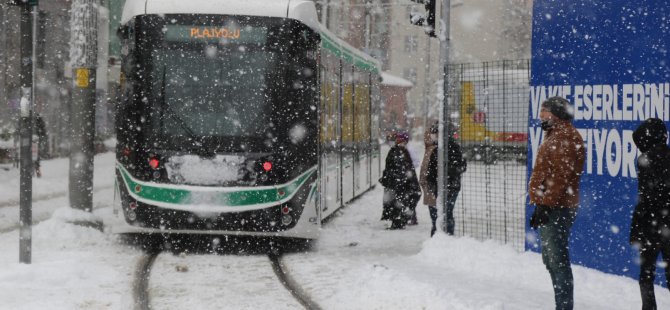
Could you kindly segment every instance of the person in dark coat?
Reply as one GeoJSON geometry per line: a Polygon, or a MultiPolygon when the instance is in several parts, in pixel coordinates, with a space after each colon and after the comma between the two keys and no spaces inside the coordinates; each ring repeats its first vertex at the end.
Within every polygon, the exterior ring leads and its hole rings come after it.
{"type": "Polygon", "coordinates": [[[35,174],[38,178],[42,176],[41,169],[41,158],[46,151],[42,151],[47,147],[48,137],[46,130],[46,126],[43,118],[39,113],[35,112],[33,117],[34,123],[33,122],[34,132],[38,139],[33,143],[37,143],[37,156],[33,164],[35,170],[35,174]]]}
{"type": "MultiPolygon", "coordinates": [[[[461,176],[467,169],[467,162],[463,157],[461,147],[453,137],[455,131],[453,128],[449,130],[448,147],[447,192],[447,199],[443,212],[444,216],[443,231],[450,235],[454,235],[455,225],[455,220],[453,212],[457,198],[461,188],[461,176]]],[[[438,195],[438,148],[434,147],[431,151],[426,167],[425,181],[426,185],[425,187],[426,195],[431,195],[436,198],[438,195]]],[[[432,223],[431,236],[433,236],[436,230],[437,208],[429,206],[432,223]]],[[[438,130],[437,125],[434,125],[430,132],[435,135],[434,140],[437,141],[437,134],[438,130]]]]}
{"type": "Polygon", "coordinates": [[[384,172],[380,182],[385,189],[384,198],[384,208],[382,216],[382,220],[391,220],[392,224],[390,229],[400,229],[404,228],[408,221],[408,214],[411,208],[416,206],[421,195],[421,192],[413,163],[406,147],[409,137],[408,133],[400,132],[396,134],[396,144],[389,151],[387,155],[384,172]]]}
{"type": "Polygon", "coordinates": [[[638,202],[633,213],[630,234],[630,243],[638,248],[640,253],[640,266],[639,283],[642,300],[642,309],[657,309],[654,291],[654,285],[657,257],[661,253],[666,264],[665,270],[666,279],[670,281],[670,149],[666,142],[668,138],[667,129],[663,121],[657,118],[651,118],[644,121],[633,133],[634,142],[642,154],[638,158],[638,202]]]}

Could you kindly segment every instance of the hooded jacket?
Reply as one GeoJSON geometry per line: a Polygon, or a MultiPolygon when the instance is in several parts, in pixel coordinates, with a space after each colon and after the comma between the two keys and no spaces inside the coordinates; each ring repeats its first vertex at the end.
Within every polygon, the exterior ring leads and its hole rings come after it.
{"type": "Polygon", "coordinates": [[[585,157],[585,149],[582,138],[569,120],[556,120],[552,128],[545,133],[544,140],[538,151],[535,166],[532,171],[529,184],[530,203],[552,207],[562,207],[577,208],[579,201],[579,188],[585,157]]]}
{"type": "Polygon", "coordinates": [[[642,153],[638,158],[637,164],[638,172],[638,202],[633,213],[631,226],[630,243],[639,243],[643,245],[656,245],[660,243],[670,244],[670,148],[666,143],[668,136],[666,126],[660,119],[655,118],[646,120],[633,132],[633,141],[642,153]]]}

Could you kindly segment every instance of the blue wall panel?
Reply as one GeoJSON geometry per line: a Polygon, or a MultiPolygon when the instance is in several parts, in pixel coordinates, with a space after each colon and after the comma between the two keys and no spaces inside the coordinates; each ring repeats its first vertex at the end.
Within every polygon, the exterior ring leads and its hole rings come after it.
{"type": "MultiPolygon", "coordinates": [[[[581,203],[571,237],[571,255],[574,263],[615,274],[637,277],[639,269],[636,263],[637,251],[628,245],[628,237],[632,212],[637,201],[636,158],[639,154],[632,141],[632,131],[647,117],[659,117],[668,123],[670,115],[670,8],[665,0],[610,1],[576,0],[535,0],[533,18],[529,131],[529,155],[528,166],[532,167],[541,136],[538,117],[539,105],[542,100],[553,95],[563,95],[575,106],[575,124],[584,138],[587,149],[587,160],[581,186],[581,203]]],[[[527,226],[528,236],[526,246],[527,250],[538,251],[535,232],[527,226]]],[[[527,218],[533,209],[527,205],[527,218]]]]}

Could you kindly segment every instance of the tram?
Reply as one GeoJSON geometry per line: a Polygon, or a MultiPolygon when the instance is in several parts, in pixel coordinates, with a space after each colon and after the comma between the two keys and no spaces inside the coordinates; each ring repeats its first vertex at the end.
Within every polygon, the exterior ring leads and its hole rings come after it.
{"type": "Polygon", "coordinates": [[[126,0],[118,33],[122,46],[121,90],[122,98],[116,109],[116,188],[113,220],[108,226],[113,233],[200,234],[282,237],[308,241],[317,238],[322,221],[342,206],[375,185],[380,169],[379,123],[380,107],[380,63],[336,37],[319,24],[314,2],[305,0],[188,0],[126,0]]]}

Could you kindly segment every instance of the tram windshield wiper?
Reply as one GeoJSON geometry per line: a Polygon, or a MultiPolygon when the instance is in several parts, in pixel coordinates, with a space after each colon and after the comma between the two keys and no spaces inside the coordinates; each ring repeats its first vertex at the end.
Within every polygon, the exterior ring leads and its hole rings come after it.
{"type": "Polygon", "coordinates": [[[167,112],[172,119],[179,124],[179,125],[187,134],[191,139],[197,148],[197,154],[201,156],[210,158],[216,155],[215,151],[208,149],[205,144],[202,136],[197,136],[181,117],[179,117],[177,113],[167,104],[165,93],[166,87],[166,66],[163,66],[163,70],[161,88],[161,103],[163,110],[167,112]]]}

